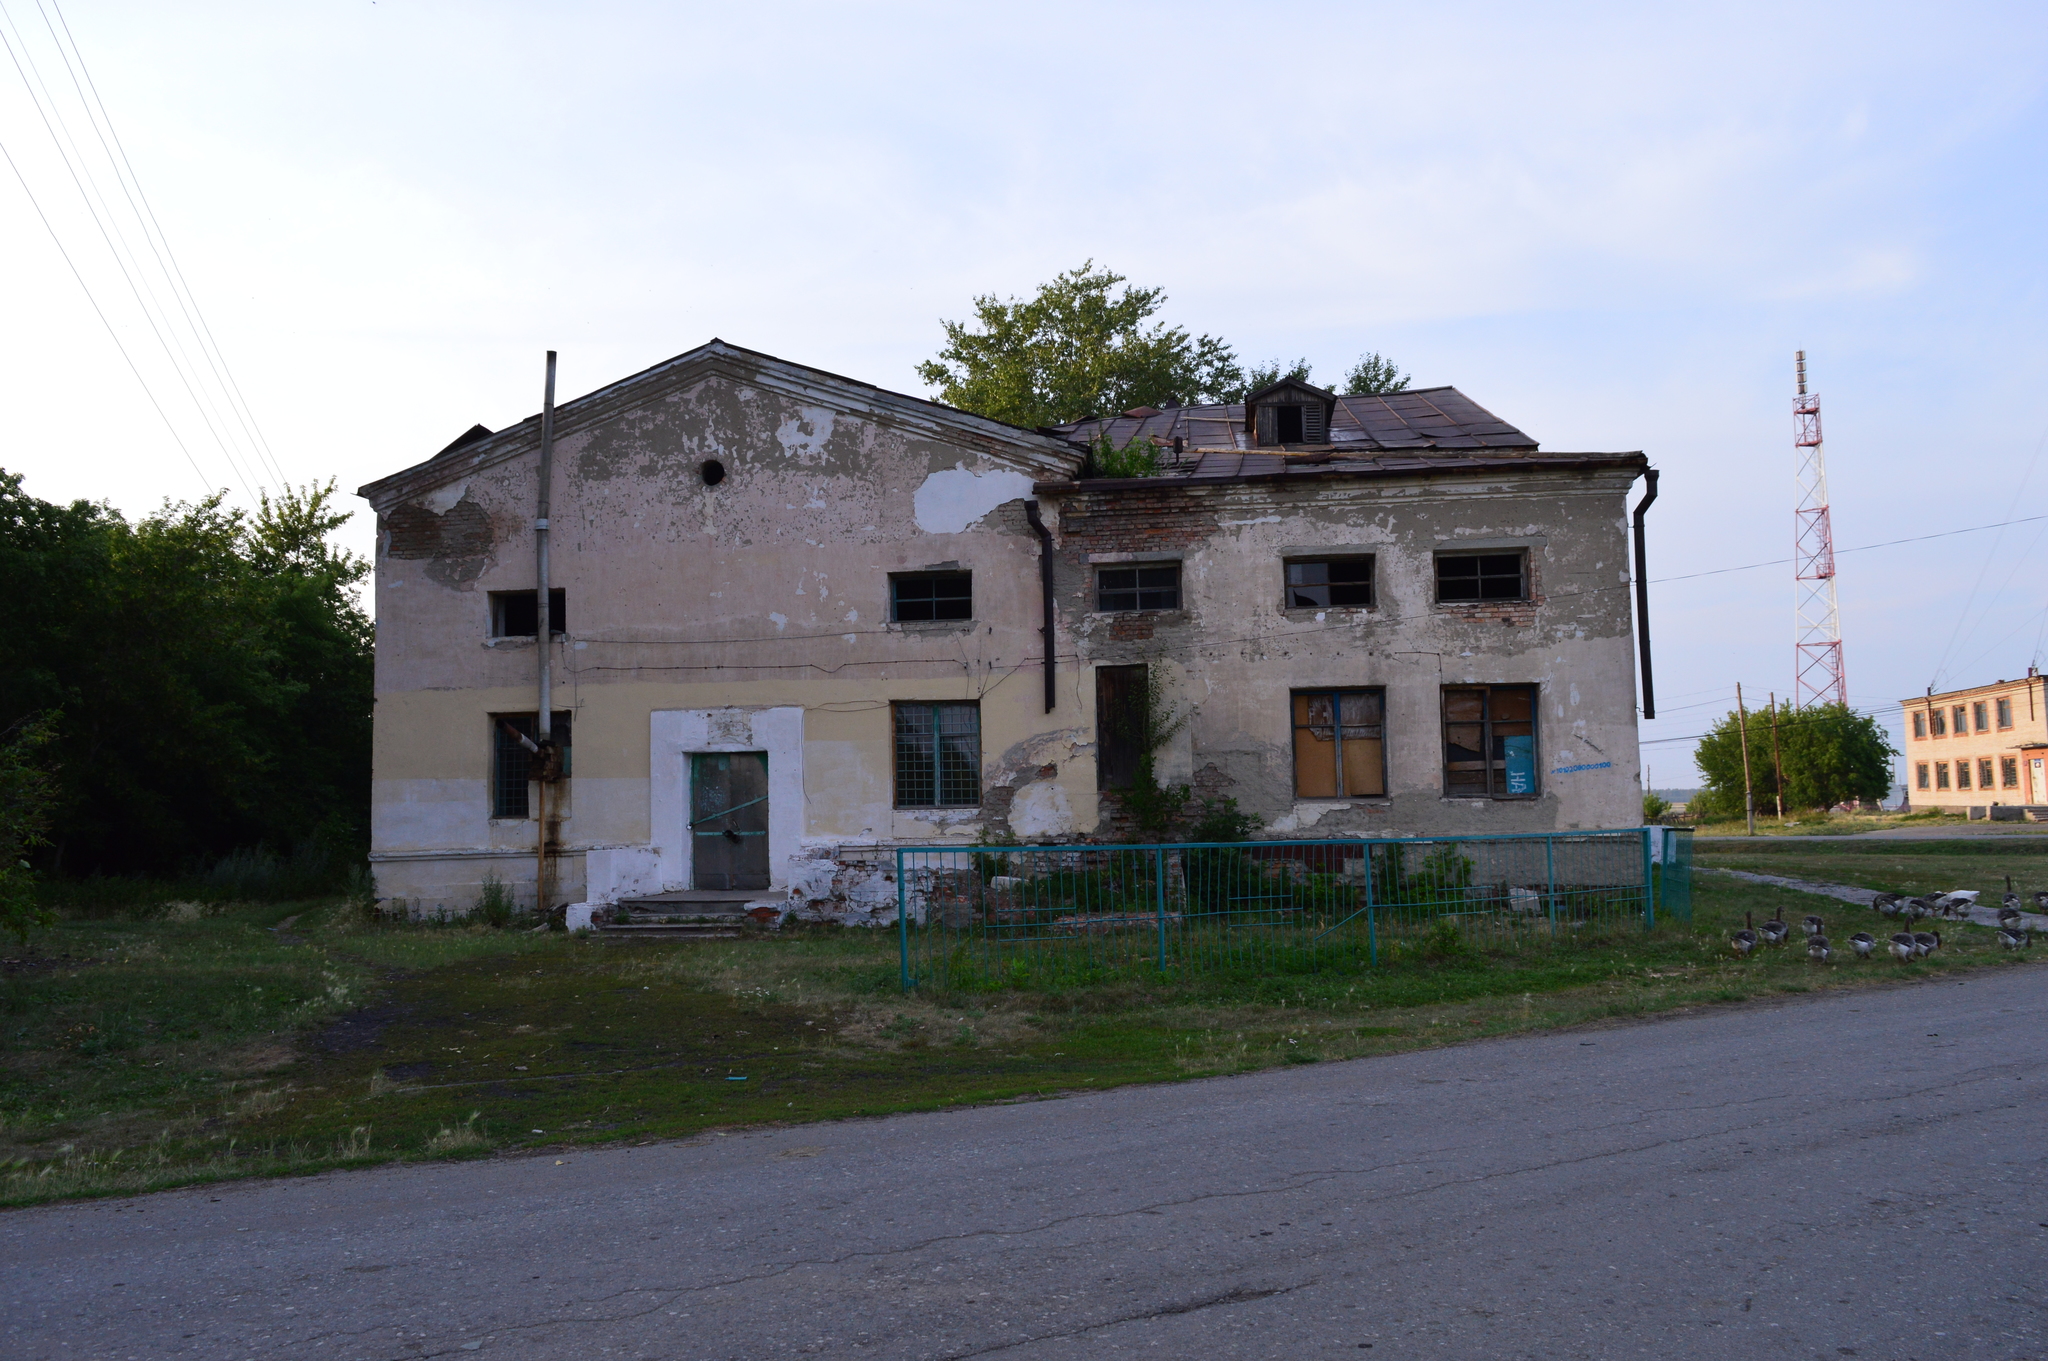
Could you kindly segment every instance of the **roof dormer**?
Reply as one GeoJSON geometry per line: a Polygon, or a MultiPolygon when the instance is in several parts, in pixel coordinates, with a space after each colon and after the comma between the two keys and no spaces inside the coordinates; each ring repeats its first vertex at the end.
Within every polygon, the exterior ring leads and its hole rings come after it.
{"type": "Polygon", "coordinates": [[[1284,378],[1249,395],[1245,403],[1245,427],[1254,447],[1282,447],[1292,445],[1320,445],[1328,442],[1328,431],[1336,400],[1334,394],[1295,378],[1284,378]]]}

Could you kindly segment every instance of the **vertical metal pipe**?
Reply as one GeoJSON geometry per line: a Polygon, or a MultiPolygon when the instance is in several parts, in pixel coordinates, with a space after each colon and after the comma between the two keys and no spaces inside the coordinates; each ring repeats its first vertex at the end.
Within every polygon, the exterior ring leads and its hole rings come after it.
{"type": "Polygon", "coordinates": [[[1659,471],[1650,467],[1644,471],[1645,495],[1633,512],[1637,628],[1642,686],[1642,714],[1645,719],[1655,719],[1655,710],[1647,587],[1646,547],[1644,514],[1657,497],[1659,471]]]}
{"type": "Polygon", "coordinates": [[[1051,536],[1042,519],[1037,501],[1032,500],[1024,502],[1027,520],[1039,540],[1042,609],[1044,712],[1051,713],[1055,706],[1055,602],[1053,548],[1051,536]]]}
{"type": "Polygon", "coordinates": [[[536,576],[536,640],[538,701],[535,730],[539,749],[537,817],[536,915],[549,912],[547,787],[552,770],[551,712],[552,664],[549,538],[556,351],[546,351],[545,379],[535,526],[536,576]]]}

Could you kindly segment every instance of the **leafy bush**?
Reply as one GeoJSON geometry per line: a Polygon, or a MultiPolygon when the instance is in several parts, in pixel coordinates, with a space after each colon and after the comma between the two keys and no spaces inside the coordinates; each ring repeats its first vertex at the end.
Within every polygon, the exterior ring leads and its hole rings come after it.
{"type": "Polygon", "coordinates": [[[510,925],[517,913],[517,905],[511,892],[495,872],[485,872],[471,919],[496,928],[503,928],[510,925]]]}

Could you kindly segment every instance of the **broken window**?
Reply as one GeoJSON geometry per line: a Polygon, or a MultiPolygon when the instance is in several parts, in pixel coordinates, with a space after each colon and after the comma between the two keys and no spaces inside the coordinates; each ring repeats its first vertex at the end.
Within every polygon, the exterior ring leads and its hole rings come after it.
{"type": "Polygon", "coordinates": [[[1437,557],[1438,601],[1446,603],[1521,600],[1527,598],[1526,555],[1520,552],[1476,555],[1441,555],[1437,557]]]}
{"type": "Polygon", "coordinates": [[[1296,692],[1292,695],[1293,744],[1295,763],[1295,791],[1297,798],[1341,798],[1385,795],[1384,736],[1384,691],[1379,689],[1351,690],[1296,692]]]}
{"type": "Polygon", "coordinates": [[[1946,732],[1945,717],[1944,711],[1940,709],[1929,710],[1929,720],[1933,736],[1938,737],[1944,736],[1946,732]]]}
{"type": "Polygon", "coordinates": [[[1521,685],[1443,688],[1445,795],[1453,797],[1534,797],[1537,793],[1535,730],[1536,687],[1521,685]]]}
{"type": "Polygon", "coordinates": [[[1374,558],[1368,555],[1318,559],[1285,559],[1286,608],[1369,607],[1373,605],[1374,558]]]}
{"type": "MultiPolygon", "coordinates": [[[[518,591],[495,591],[489,593],[491,635],[498,638],[535,637],[538,627],[537,592],[533,590],[518,591]]],[[[566,634],[565,588],[551,588],[549,594],[550,636],[566,634]]]]}
{"type": "Polygon", "coordinates": [[[931,808],[974,807],[980,804],[979,776],[980,754],[978,703],[972,702],[898,703],[893,706],[895,730],[895,806],[899,808],[931,808]]]}
{"type": "Polygon", "coordinates": [[[1999,729],[2008,729],[2013,726],[2012,711],[2012,702],[2009,696],[1996,700],[1996,722],[1999,729]]]}
{"type": "Polygon", "coordinates": [[[1936,789],[1945,790],[1950,788],[1950,781],[1949,766],[1947,762],[1935,763],[1936,789]]]}
{"type": "MultiPolygon", "coordinates": [[[[536,714],[491,714],[493,753],[491,785],[492,817],[500,819],[524,819],[531,816],[529,797],[534,756],[518,738],[535,739],[536,714]]],[[[571,743],[571,711],[555,711],[551,716],[551,739],[561,753],[562,773],[566,776],[570,769],[571,743]]]]}
{"type": "Polygon", "coordinates": [[[1978,762],[1978,788],[1983,789],[1989,789],[1993,787],[1993,763],[1991,758],[1980,758],[1978,762]]]}
{"type": "Polygon", "coordinates": [[[1273,406],[1275,442],[1281,444],[1298,444],[1304,441],[1303,406],[1290,404],[1273,406]]]}
{"type": "Polygon", "coordinates": [[[1912,717],[1913,738],[1918,739],[1925,739],[1927,735],[1926,723],[1924,714],[1916,711],[1912,717]]]}
{"type": "Polygon", "coordinates": [[[1982,701],[1973,703],[1972,708],[1973,725],[1976,732],[1984,732],[1989,730],[1988,715],[1988,705],[1982,701]]]}
{"type": "Polygon", "coordinates": [[[1180,609],[1181,563],[1172,562],[1123,566],[1105,566],[1097,568],[1097,611],[1120,612],[1175,610],[1180,609]]]}
{"type": "Polygon", "coordinates": [[[2019,787],[2017,758],[2011,757],[2000,757],[2000,786],[2009,789],[2019,787]]]}
{"type": "Polygon", "coordinates": [[[971,573],[966,572],[897,573],[890,576],[893,618],[899,622],[921,622],[972,619],[971,573]]]}
{"type": "Polygon", "coordinates": [[[1929,788],[1929,768],[1927,763],[1923,762],[1916,765],[1916,787],[1920,789],[1925,790],[1929,788]]]}
{"type": "Polygon", "coordinates": [[[1097,776],[1099,790],[1130,788],[1136,784],[1146,750],[1149,727],[1147,667],[1142,665],[1096,667],[1097,776]]]}

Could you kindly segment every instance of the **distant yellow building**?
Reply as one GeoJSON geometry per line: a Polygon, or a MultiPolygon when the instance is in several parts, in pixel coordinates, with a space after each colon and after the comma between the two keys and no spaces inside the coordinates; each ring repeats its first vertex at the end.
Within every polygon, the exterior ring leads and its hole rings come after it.
{"type": "Polygon", "coordinates": [[[1904,773],[1912,805],[2004,819],[2048,818],[2048,680],[2030,666],[2026,678],[1903,700],[1907,745],[1904,773]]]}

